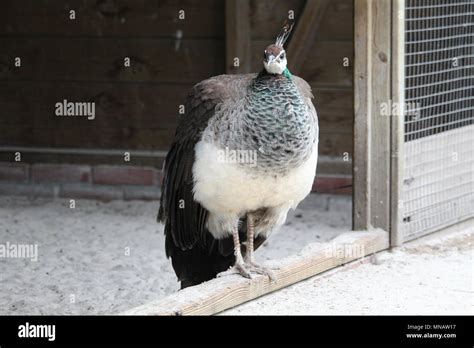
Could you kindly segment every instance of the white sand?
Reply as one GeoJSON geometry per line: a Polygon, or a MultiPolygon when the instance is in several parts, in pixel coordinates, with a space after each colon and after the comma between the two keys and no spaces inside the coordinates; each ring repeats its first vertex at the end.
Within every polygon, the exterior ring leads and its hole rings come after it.
{"type": "Polygon", "coordinates": [[[474,315],[474,262],[473,258],[474,246],[474,220],[460,228],[455,228],[455,232],[443,233],[436,233],[405,245],[392,251],[385,251],[361,261],[356,261],[352,263],[324,273],[269,295],[257,299],[222,313],[227,315],[365,315],[474,315]]]}
{"type": "MultiPolygon", "coordinates": [[[[128,202],[118,201],[103,203],[87,200],[76,200],[76,209],[69,209],[69,200],[30,199],[23,197],[10,197],[0,196],[0,244],[11,243],[19,244],[38,243],[38,261],[14,258],[0,258],[0,314],[115,314],[161,298],[176,291],[179,287],[169,261],[165,258],[163,228],[155,220],[158,206],[158,202],[128,202]]],[[[289,218],[286,225],[257,251],[257,259],[264,260],[279,258],[296,253],[309,243],[326,241],[351,228],[351,201],[349,196],[310,195],[289,218]]]]}

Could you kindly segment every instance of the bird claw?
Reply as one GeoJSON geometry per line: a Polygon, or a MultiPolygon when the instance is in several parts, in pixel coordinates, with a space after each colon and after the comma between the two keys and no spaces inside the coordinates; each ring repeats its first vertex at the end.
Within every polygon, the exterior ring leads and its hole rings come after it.
{"type": "Polygon", "coordinates": [[[246,264],[235,264],[234,266],[230,268],[226,271],[222,272],[217,275],[218,278],[229,275],[238,274],[246,278],[251,279],[252,279],[252,276],[250,272],[245,265],[246,264]]]}
{"type": "Polygon", "coordinates": [[[253,279],[252,272],[257,274],[264,275],[268,276],[271,281],[276,281],[276,276],[272,270],[266,267],[262,266],[250,261],[246,261],[245,263],[236,264],[228,270],[224,272],[218,274],[217,277],[221,277],[227,275],[238,274],[244,277],[244,278],[253,279]]]}
{"type": "Polygon", "coordinates": [[[259,265],[253,262],[248,262],[247,264],[250,270],[258,274],[268,276],[271,281],[275,282],[276,280],[276,276],[274,272],[269,268],[264,266],[259,265]]]}
{"type": "Polygon", "coordinates": [[[239,273],[242,276],[246,278],[251,279],[253,278],[250,272],[250,270],[245,263],[241,264],[236,264],[235,263],[234,268],[238,274],[239,273]]]}

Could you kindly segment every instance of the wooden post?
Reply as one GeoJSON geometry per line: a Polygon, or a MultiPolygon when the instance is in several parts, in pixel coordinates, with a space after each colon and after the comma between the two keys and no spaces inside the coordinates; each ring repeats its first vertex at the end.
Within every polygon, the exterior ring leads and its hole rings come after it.
{"type": "Polygon", "coordinates": [[[290,63],[290,69],[292,73],[297,75],[301,72],[304,61],[307,56],[307,52],[313,45],[313,43],[329,1],[327,0],[307,0],[303,11],[297,22],[297,25],[292,35],[292,37],[287,49],[288,60],[290,63]]]}
{"type": "Polygon", "coordinates": [[[250,19],[249,0],[226,0],[225,12],[226,14],[226,73],[231,74],[236,74],[249,73],[251,69],[251,64],[250,43],[251,39],[250,34],[250,19]]]}
{"type": "Polygon", "coordinates": [[[371,1],[367,0],[355,0],[354,5],[354,114],[354,142],[353,147],[354,151],[353,166],[353,230],[362,230],[370,227],[369,194],[369,147],[370,142],[368,138],[370,118],[367,116],[371,114],[371,97],[372,89],[370,88],[371,80],[371,33],[370,29],[372,20],[371,1]]]}
{"type": "Polygon", "coordinates": [[[401,191],[403,187],[404,159],[404,155],[403,151],[404,145],[404,119],[405,109],[404,102],[405,100],[404,95],[405,91],[404,87],[405,49],[405,40],[404,36],[405,26],[405,0],[393,0],[392,9],[392,102],[400,107],[398,115],[393,115],[391,125],[391,132],[392,136],[391,143],[391,210],[390,239],[391,246],[399,246],[403,241],[403,237],[401,229],[402,223],[403,202],[401,195],[401,191]]]}
{"type": "Polygon", "coordinates": [[[390,109],[391,85],[391,0],[355,0],[355,43],[354,86],[354,167],[353,171],[354,187],[353,227],[357,230],[364,229],[379,228],[389,232],[390,226],[390,137],[391,116],[382,114],[383,104],[390,109]]]}

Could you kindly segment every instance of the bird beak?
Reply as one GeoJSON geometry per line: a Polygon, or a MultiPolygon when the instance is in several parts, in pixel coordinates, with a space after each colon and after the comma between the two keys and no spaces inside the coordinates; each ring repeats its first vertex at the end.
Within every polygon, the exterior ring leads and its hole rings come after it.
{"type": "Polygon", "coordinates": [[[277,58],[273,55],[269,55],[267,58],[267,64],[270,64],[277,58]]]}

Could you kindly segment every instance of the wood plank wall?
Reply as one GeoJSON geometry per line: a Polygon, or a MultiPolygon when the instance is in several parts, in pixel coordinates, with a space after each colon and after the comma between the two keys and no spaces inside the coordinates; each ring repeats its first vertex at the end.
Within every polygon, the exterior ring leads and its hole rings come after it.
{"type": "MultiPolygon", "coordinates": [[[[19,0],[6,2],[0,12],[0,145],[83,148],[167,150],[174,133],[179,106],[194,83],[225,71],[225,6],[222,0],[139,0],[135,1],[113,0],[73,0],[66,3],[58,1],[19,0]],[[80,118],[55,117],[54,104],[64,99],[71,101],[96,101],[96,119],[92,121],[80,118]],[[131,57],[131,68],[123,67],[124,57],[131,57]],[[76,10],[76,20],[69,20],[69,10],[76,10]],[[21,68],[14,66],[14,57],[21,57],[21,68]],[[178,19],[180,9],[185,11],[185,20],[178,19]]],[[[301,76],[310,81],[314,90],[321,126],[321,155],[342,156],[343,151],[352,154],[352,99],[353,9],[352,0],[332,0],[329,5],[319,33],[305,62],[301,76]],[[342,67],[343,56],[350,59],[350,67],[342,67]]],[[[297,18],[304,6],[304,0],[252,0],[250,4],[252,71],[259,71],[264,47],[273,40],[289,10],[293,10],[297,18]]],[[[56,161],[58,156],[30,156],[31,161],[56,161]]],[[[81,156],[81,162],[111,162],[104,159],[81,156]]],[[[8,160],[7,155],[0,152],[0,160],[8,160]]],[[[68,156],[67,162],[77,162],[73,156],[68,156]]]]}

